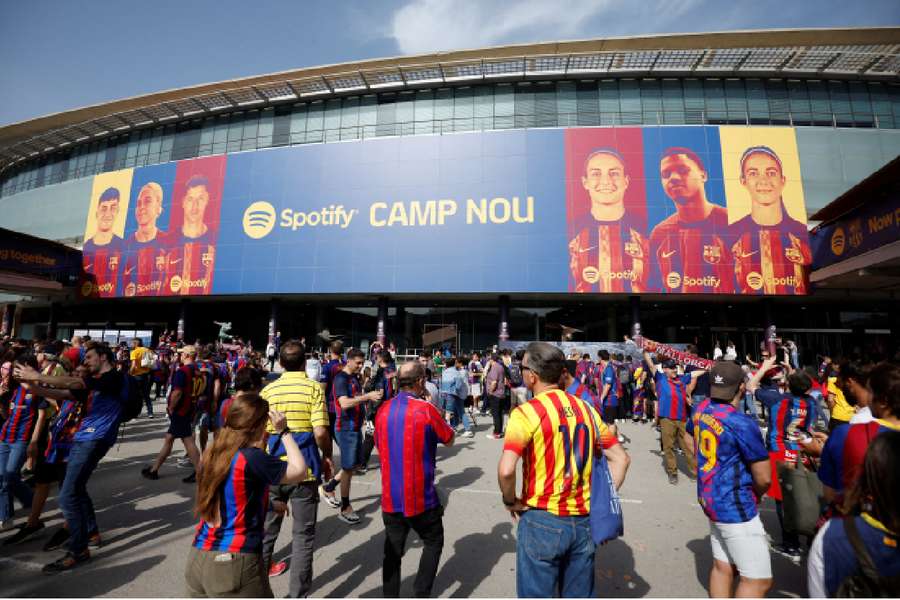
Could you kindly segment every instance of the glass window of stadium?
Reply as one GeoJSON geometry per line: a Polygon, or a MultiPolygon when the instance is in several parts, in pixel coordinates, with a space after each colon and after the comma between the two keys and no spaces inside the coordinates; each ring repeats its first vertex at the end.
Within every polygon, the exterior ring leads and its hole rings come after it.
{"type": "Polygon", "coordinates": [[[635,125],[730,124],[818,126],[894,129],[900,122],[900,85],[890,82],[747,78],[625,78],[615,79],[507,83],[349,96],[249,110],[155,126],[85,143],[16,164],[0,174],[0,196],[122,168],[161,163],[174,160],[277,146],[364,139],[372,137],[545,127],[635,125]]]}

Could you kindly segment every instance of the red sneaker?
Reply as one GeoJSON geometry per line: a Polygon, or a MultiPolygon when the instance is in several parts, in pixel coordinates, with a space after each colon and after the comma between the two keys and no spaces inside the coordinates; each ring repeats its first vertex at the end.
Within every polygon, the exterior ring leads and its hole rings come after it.
{"type": "Polygon", "coordinates": [[[279,561],[271,564],[268,572],[269,577],[276,577],[282,575],[286,571],[288,566],[286,561],[279,561]]]}

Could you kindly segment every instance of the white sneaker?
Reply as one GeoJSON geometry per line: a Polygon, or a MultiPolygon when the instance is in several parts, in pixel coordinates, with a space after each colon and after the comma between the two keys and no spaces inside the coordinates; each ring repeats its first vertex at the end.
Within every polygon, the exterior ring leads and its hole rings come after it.
{"type": "Polygon", "coordinates": [[[468,438],[473,438],[475,434],[471,431],[465,431],[459,435],[461,436],[459,437],[468,438]]]}
{"type": "Polygon", "coordinates": [[[624,436],[620,433],[617,438],[619,443],[621,444],[625,442],[625,440],[624,436]]]}
{"type": "Polygon", "coordinates": [[[352,508],[346,512],[340,512],[338,516],[339,519],[344,522],[351,525],[360,524],[360,518],[355,512],[352,508]]]}
{"type": "Polygon", "coordinates": [[[324,490],[324,485],[320,485],[319,488],[320,494],[324,500],[330,507],[335,508],[340,508],[341,504],[340,500],[338,500],[333,492],[329,494],[329,493],[324,490]]]}
{"type": "Polygon", "coordinates": [[[177,466],[180,468],[193,468],[193,464],[189,457],[185,456],[177,460],[177,466]]]}
{"type": "Polygon", "coordinates": [[[6,531],[10,530],[14,528],[14,523],[13,519],[7,519],[7,520],[0,522],[0,532],[6,531]]]}

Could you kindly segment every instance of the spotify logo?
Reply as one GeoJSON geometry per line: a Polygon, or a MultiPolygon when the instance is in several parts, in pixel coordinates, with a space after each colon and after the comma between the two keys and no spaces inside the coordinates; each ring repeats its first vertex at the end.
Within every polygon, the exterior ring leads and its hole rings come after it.
{"type": "Polygon", "coordinates": [[[257,201],[248,206],[243,215],[243,228],[246,235],[253,239],[260,239],[268,235],[273,230],[276,220],[275,208],[269,203],[265,201],[257,201]]]}

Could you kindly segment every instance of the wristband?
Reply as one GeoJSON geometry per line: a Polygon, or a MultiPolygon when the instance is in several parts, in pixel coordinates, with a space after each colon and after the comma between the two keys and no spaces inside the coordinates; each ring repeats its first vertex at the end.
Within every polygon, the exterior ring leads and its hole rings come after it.
{"type": "Polygon", "coordinates": [[[286,427],[280,432],[279,433],[279,438],[283,437],[284,435],[292,433],[291,432],[291,430],[287,427],[286,427]]]}

